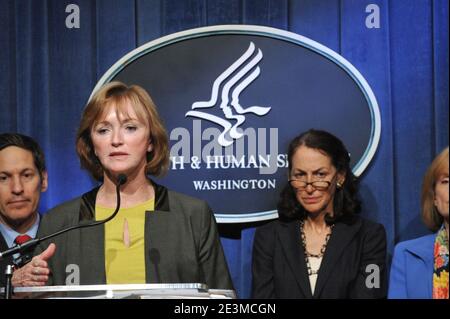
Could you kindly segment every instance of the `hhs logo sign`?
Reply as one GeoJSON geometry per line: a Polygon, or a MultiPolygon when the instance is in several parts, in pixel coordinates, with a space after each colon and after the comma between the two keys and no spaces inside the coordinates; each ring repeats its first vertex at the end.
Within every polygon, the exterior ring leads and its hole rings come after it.
{"type": "Polygon", "coordinates": [[[379,141],[381,126],[378,105],[371,89],[361,74],[347,61],[335,52],[316,42],[296,34],[274,28],[240,25],[199,28],[176,33],[150,42],[132,51],[113,65],[101,79],[94,90],[107,82],[118,80],[130,84],[139,84],[147,90],[153,98],[164,121],[170,138],[171,168],[168,175],[159,182],[173,189],[208,201],[219,222],[246,222],[275,218],[279,191],[287,181],[287,158],[285,153],[289,141],[301,132],[311,128],[328,130],[343,140],[351,153],[353,171],[357,176],[362,173],[374,155],[379,141]]]}
{"type": "Polygon", "coordinates": [[[261,60],[263,55],[260,49],[255,56],[251,58],[255,50],[255,45],[251,42],[248,50],[219,76],[214,82],[212,88],[211,99],[208,101],[195,102],[192,106],[193,110],[186,113],[186,116],[195,117],[209,121],[223,127],[223,131],[219,136],[217,142],[224,147],[230,146],[234,140],[242,138],[245,135],[237,129],[246,121],[245,113],[251,113],[261,116],[265,115],[270,111],[270,107],[251,106],[244,109],[239,102],[239,97],[242,91],[258,77],[260,73],[260,69],[257,65],[261,60]],[[219,97],[219,89],[220,91],[220,102],[219,107],[223,112],[224,118],[200,111],[195,110],[214,107],[218,103],[219,97]],[[233,88],[232,93],[229,92],[233,88]]]}

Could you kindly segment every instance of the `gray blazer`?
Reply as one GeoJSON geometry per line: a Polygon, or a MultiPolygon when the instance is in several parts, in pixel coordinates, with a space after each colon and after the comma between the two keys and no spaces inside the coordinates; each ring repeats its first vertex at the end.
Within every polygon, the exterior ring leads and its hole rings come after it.
{"type": "MultiPolygon", "coordinates": [[[[219,237],[214,217],[206,202],[178,193],[170,191],[164,187],[153,183],[155,187],[155,210],[146,212],[145,221],[145,249],[146,283],[205,283],[209,288],[226,289],[233,289],[233,286],[219,237]]],[[[105,268],[104,225],[71,231],[42,243],[37,248],[35,254],[39,254],[53,241],[56,245],[56,252],[49,262],[51,274],[48,285],[65,285],[67,280],[78,265],[80,272],[80,284],[106,284],[105,268]]],[[[53,233],[66,227],[92,221],[95,215],[95,201],[98,187],[80,197],[53,208],[42,219],[38,237],[53,233]]]]}

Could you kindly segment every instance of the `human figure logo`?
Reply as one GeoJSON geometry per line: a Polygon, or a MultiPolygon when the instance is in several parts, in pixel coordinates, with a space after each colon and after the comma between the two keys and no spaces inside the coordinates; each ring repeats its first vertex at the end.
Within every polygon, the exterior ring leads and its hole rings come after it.
{"type": "Polygon", "coordinates": [[[218,138],[218,142],[221,146],[226,147],[232,145],[234,141],[244,136],[242,130],[238,130],[246,119],[245,114],[251,113],[255,115],[262,116],[266,115],[272,107],[252,106],[244,108],[239,101],[240,94],[259,76],[261,71],[258,63],[263,59],[263,53],[259,48],[256,52],[255,44],[251,41],[249,46],[245,53],[240,57],[222,73],[216,79],[213,84],[210,101],[197,101],[192,104],[192,109],[186,113],[186,117],[194,117],[209,121],[222,126],[223,130],[218,138]],[[196,109],[204,109],[214,107],[218,102],[220,88],[220,102],[219,107],[223,112],[225,119],[196,109]],[[231,92],[231,103],[230,100],[230,90],[231,92]]]}

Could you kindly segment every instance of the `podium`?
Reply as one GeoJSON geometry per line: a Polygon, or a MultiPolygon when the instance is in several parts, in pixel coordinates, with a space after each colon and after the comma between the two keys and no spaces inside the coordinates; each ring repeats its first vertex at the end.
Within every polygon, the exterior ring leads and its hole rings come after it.
{"type": "MultiPolygon", "coordinates": [[[[82,285],[60,286],[22,287],[14,288],[13,299],[96,299],[235,299],[236,295],[233,290],[213,289],[209,289],[205,284],[197,283],[170,283],[166,284],[128,284],[106,285],[82,285]]],[[[4,295],[4,288],[0,288],[0,294],[4,295]]]]}

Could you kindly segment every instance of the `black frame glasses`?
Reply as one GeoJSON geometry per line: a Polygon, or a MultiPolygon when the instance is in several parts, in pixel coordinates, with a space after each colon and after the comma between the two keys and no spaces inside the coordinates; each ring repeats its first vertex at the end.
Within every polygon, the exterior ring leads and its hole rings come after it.
{"type": "Polygon", "coordinates": [[[337,175],[335,174],[331,180],[329,181],[318,181],[308,182],[300,180],[294,179],[290,179],[288,180],[291,186],[296,189],[299,190],[304,190],[310,185],[315,189],[321,191],[329,190],[328,189],[331,185],[337,175]]]}

